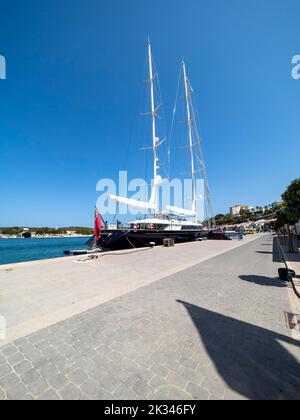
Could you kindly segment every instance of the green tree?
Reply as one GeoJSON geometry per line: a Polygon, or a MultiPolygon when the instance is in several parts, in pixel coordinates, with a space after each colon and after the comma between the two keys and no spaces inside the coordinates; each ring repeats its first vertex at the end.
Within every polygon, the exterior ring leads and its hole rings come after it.
{"type": "Polygon", "coordinates": [[[241,217],[245,219],[250,218],[251,218],[252,214],[249,210],[250,209],[244,209],[246,208],[242,209],[241,208],[240,215],[241,217]]]}
{"type": "Polygon", "coordinates": [[[224,222],[225,215],[223,214],[219,214],[215,216],[215,221],[217,225],[223,224],[224,222]]]}
{"type": "Polygon", "coordinates": [[[282,228],[283,226],[289,222],[287,211],[286,207],[282,206],[277,212],[277,222],[278,228],[282,228]]]}
{"type": "Polygon", "coordinates": [[[287,219],[289,223],[295,223],[299,221],[300,219],[300,178],[293,181],[282,196],[284,202],[284,206],[286,213],[287,219]]]}

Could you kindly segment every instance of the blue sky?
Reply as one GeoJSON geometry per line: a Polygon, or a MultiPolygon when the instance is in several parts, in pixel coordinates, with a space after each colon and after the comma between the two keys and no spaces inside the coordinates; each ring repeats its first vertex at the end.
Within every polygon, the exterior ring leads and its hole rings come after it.
{"type": "Polygon", "coordinates": [[[130,176],[143,176],[142,162],[137,135],[144,106],[141,97],[145,75],[146,43],[150,33],[161,83],[167,125],[170,126],[181,57],[185,56],[193,86],[197,96],[204,152],[215,212],[226,212],[231,204],[266,205],[278,199],[286,185],[299,176],[300,136],[299,108],[300,98],[300,81],[291,79],[292,57],[300,52],[299,0],[187,0],[183,1],[165,0],[111,0],[106,2],[99,0],[26,0],[0,0],[0,53],[7,59],[7,81],[0,80],[0,225],[56,226],[73,225],[92,225],[94,205],[97,199],[96,184],[101,177],[116,179],[119,169],[123,169],[129,141],[131,142],[130,155],[127,166],[130,176]]]}

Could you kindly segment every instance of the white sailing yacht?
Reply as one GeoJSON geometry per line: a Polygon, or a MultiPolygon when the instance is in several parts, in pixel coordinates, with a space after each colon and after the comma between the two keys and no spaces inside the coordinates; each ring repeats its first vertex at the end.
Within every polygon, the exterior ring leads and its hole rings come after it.
{"type": "Polygon", "coordinates": [[[154,85],[156,75],[154,75],[153,66],[152,47],[149,39],[148,46],[149,76],[150,92],[150,102],[151,110],[149,114],[152,122],[152,144],[151,148],[153,153],[153,178],[150,198],[148,202],[144,202],[114,195],[110,195],[110,199],[121,204],[144,210],[150,214],[149,216],[129,223],[129,228],[106,231],[102,233],[98,246],[104,248],[115,249],[119,249],[149,245],[150,242],[160,246],[165,238],[174,238],[176,242],[188,242],[201,238],[205,229],[203,225],[198,219],[198,206],[203,197],[197,197],[196,182],[197,174],[201,172],[204,177],[207,197],[206,202],[210,203],[208,186],[206,178],[206,173],[196,121],[191,95],[192,91],[188,78],[185,62],[182,62],[182,69],[184,85],[187,119],[187,126],[188,146],[190,153],[190,157],[192,184],[192,205],[190,209],[181,208],[169,205],[164,209],[160,209],[159,200],[159,189],[164,181],[160,173],[159,152],[160,146],[166,141],[159,138],[157,132],[157,125],[158,111],[160,107],[156,102],[154,85]],[[199,151],[198,157],[195,157],[195,148],[198,147],[199,151]],[[201,170],[196,170],[196,162],[200,163],[201,170]]]}

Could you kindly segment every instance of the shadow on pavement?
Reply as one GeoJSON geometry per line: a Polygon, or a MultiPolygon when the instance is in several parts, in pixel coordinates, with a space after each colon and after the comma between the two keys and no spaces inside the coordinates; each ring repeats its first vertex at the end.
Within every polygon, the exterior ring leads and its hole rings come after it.
{"type": "Polygon", "coordinates": [[[299,253],[287,253],[289,252],[286,253],[288,260],[288,262],[296,262],[296,263],[300,261],[299,258],[299,253]]]}
{"type": "Polygon", "coordinates": [[[273,262],[279,263],[283,263],[284,262],[282,253],[281,253],[277,240],[277,238],[274,238],[273,243],[273,262]]]}
{"type": "Polygon", "coordinates": [[[281,263],[283,262],[283,258],[279,247],[277,242],[277,238],[273,238],[269,243],[259,244],[262,246],[271,248],[270,249],[270,251],[254,251],[258,254],[274,255],[273,256],[273,262],[277,263],[281,263]]]}
{"type": "Polygon", "coordinates": [[[197,329],[209,356],[212,360],[222,378],[233,391],[251,400],[298,400],[300,395],[300,365],[291,353],[283,347],[280,341],[300,347],[300,343],[287,336],[278,334],[266,329],[255,326],[178,300],[186,309],[197,329]]]}
{"type": "Polygon", "coordinates": [[[286,284],[278,278],[272,278],[263,276],[255,275],[243,275],[239,276],[239,278],[244,281],[246,281],[250,283],[252,283],[263,286],[267,286],[283,288],[286,287],[286,284]]]}

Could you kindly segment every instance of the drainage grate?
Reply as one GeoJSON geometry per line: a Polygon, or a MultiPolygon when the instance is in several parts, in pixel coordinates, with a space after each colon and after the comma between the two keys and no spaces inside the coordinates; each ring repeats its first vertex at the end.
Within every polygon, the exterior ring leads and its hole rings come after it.
{"type": "Polygon", "coordinates": [[[295,331],[300,332],[300,315],[285,312],[285,320],[287,329],[295,331]]]}

